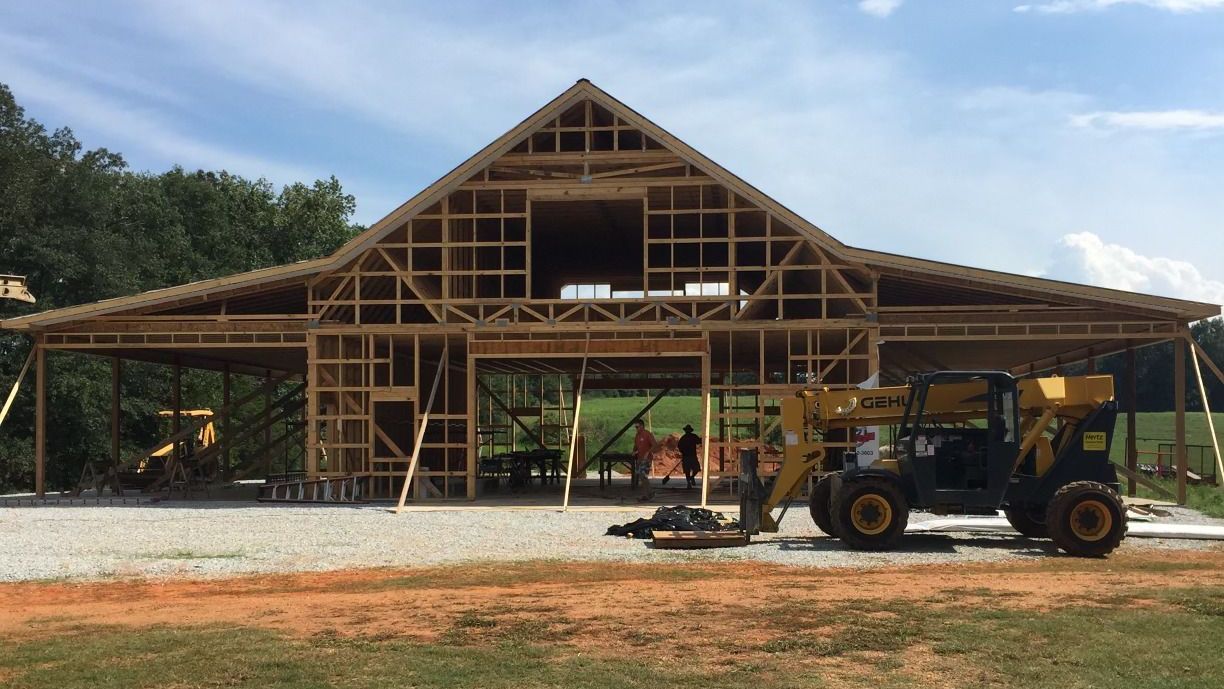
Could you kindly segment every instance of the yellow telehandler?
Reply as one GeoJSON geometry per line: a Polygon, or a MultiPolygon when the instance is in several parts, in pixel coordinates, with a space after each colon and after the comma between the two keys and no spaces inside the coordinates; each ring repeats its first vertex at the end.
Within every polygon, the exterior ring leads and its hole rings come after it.
{"type": "Polygon", "coordinates": [[[775,519],[772,511],[796,498],[812,472],[820,474],[810,492],[810,514],[818,527],[856,550],[887,550],[899,545],[912,509],[941,514],[994,514],[1001,508],[1017,532],[1030,537],[1050,537],[1062,550],[1077,556],[1103,556],[1117,547],[1126,534],[1126,511],[1120,497],[1117,475],[1109,455],[1117,412],[1111,375],[1017,379],[1003,371],[942,371],[911,376],[905,386],[851,390],[811,390],[783,400],[784,462],[767,489],[756,477],[754,465],[741,489],[741,522],[748,533],[776,532],[783,513],[775,519]],[[891,457],[859,458],[849,440],[857,427],[897,426],[891,457]]]}

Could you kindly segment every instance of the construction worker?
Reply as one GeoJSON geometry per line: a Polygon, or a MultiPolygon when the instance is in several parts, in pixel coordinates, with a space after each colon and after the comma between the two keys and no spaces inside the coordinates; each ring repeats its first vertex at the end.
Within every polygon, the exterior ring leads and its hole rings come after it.
{"type": "Polygon", "coordinates": [[[701,438],[693,432],[691,424],[686,424],[683,428],[684,433],[677,442],[677,448],[681,455],[681,461],[686,480],[686,487],[690,489],[695,487],[695,477],[700,471],[700,465],[697,455],[697,448],[701,446],[702,442],[701,438]]]}
{"type": "Polygon", "coordinates": [[[639,418],[634,421],[636,429],[633,448],[636,461],[635,469],[639,482],[639,501],[649,501],[653,496],[653,491],[650,485],[649,478],[652,466],[652,454],[657,441],[652,433],[646,429],[644,421],[639,418]]]}

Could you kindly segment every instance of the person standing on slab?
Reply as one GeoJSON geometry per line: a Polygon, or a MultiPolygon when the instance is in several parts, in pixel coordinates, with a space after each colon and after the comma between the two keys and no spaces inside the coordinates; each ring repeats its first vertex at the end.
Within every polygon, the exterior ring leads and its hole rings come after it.
{"type": "Polygon", "coordinates": [[[683,428],[684,433],[677,442],[677,448],[681,455],[681,461],[686,480],[686,488],[690,489],[695,487],[695,477],[700,471],[700,463],[698,459],[697,451],[702,443],[702,439],[694,433],[692,425],[686,424],[683,428]]]}
{"type": "Polygon", "coordinates": [[[634,441],[634,455],[636,459],[636,470],[639,482],[639,501],[649,501],[653,496],[653,491],[650,485],[649,478],[652,462],[652,453],[656,444],[656,440],[652,433],[646,429],[644,421],[638,417],[634,422],[636,429],[634,441]]]}

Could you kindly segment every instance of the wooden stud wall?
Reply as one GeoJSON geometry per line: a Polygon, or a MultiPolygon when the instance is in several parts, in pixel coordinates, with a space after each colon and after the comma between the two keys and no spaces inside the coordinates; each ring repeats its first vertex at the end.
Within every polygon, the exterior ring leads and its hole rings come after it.
{"type": "MultiPolygon", "coordinates": [[[[307,459],[313,475],[324,477],[359,474],[371,477],[370,489],[375,496],[397,494],[409,462],[428,390],[422,390],[422,381],[429,384],[448,336],[412,334],[373,334],[358,332],[312,334],[308,364],[310,380],[307,459]]],[[[467,494],[467,398],[464,373],[466,337],[453,337],[437,395],[424,438],[412,495],[419,497],[451,497],[456,492],[467,494]]]]}

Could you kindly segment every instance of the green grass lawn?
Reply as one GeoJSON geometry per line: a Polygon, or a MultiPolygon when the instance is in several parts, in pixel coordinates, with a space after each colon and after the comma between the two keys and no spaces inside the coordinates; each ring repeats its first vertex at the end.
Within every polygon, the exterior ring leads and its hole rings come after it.
{"type": "Polygon", "coordinates": [[[1123,686],[1134,689],[1218,687],[1224,664],[1219,645],[1224,636],[1224,591],[1213,587],[1190,587],[1171,590],[1092,590],[1049,610],[1007,603],[1015,593],[949,589],[925,601],[851,600],[799,609],[781,591],[775,603],[743,611],[743,627],[764,633],[752,635],[700,631],[700,619],[694,617],[696,649],[671,659],[637,655],[631,637],[610,640],[597,650],[581,650],[570,644],[582,630],[574,625],[523,626],[493,617],[460,616],[435,644],[381,635],[353,636],[327,632],[304,638],[261,629],[178,626],[145,628],[85,626],[61,635],[29,634],[20,639],[0,639],[0,684],[15,689],[198,687],[505,687],[610,688],[701,687],[705,689],[776,687],[904,687],[977,686],[1064,689],[1123,686]]]}

